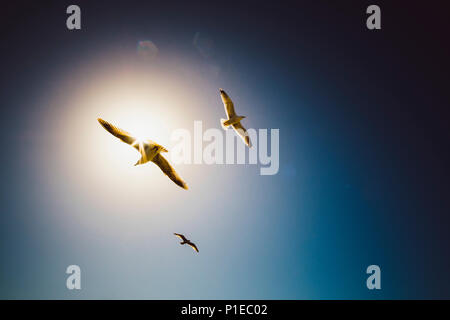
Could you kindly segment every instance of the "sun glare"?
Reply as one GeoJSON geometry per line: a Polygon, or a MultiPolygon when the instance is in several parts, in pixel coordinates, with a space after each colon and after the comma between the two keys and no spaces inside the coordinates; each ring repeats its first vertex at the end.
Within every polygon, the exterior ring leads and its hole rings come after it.
{"type": "MultiPolygon", "coordinates": [[[[116,61],[104,67],[95,66],[96,72],[90,71],[91,78],[86,78],[86,70],[67,81],[64,88],[60,83],[47,103],[51,111],[41,120],[43,131],[50,137],[60,136],[58,142],[50,146],[49,154],[55,154],[50,158],[44,156],[41,160],[43,173],[53,171],[45,179],[54,181],[54,190],[60,189],[63,184],[106,209],[119,212],[122,208],[140,210],[142,202],[148,201],[150,195],[157,195],[160,200],[180,192],[182,198],[186,192],[177,186],[153,163],[134,166],[141,156],[136,149],[114,137],[98,123],[97,118],[101,118],[136,137],[139,142],[151,140],[170,150],[172,145],[171,135],[174,130],[188,127],[192,122],[185,113],[198,105],[196,94],[190,85],[183,85],[184,81],[174,74],[167,74],[167,69],[149,71],[134,67],[116,67],[122,65],[116,61]],[[109,203],[111,198],[123,199],[123,201],[116,200],[113,208],[109,203]]],[[[178,167],[179,174],[189,182],[189,166],[178,167]]],[[[170,155],[165,156],[170,160],[170,155]]]]}

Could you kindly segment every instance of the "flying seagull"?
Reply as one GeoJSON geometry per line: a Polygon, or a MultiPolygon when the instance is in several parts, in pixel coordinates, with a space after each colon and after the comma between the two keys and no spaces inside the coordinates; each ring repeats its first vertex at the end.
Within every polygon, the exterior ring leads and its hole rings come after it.
{"type": "Polygon", "coordinates": [[[227,127],[232,126],[239,135],[243,140],[248,147],[252,147],[251,143],[250,138],[246,130],[242,125],[240,121],[246,117],[244,116],[237,116],[234,109],[234,105],[231,99],[223,89],[219,89],[222,101],[223,102],[228,119],[221,119],[222,128],[227,129],[227,127]]]}
{"type": "Polygon", "coordinates": [[[141,155],[141,157],[135,165],[139,165],[151,161],[158,165],[161,170],[174,182],[179,186],[185,189],[188,189],[188,186],[176,172],[166,159],[162,156],[161,152],[169,152],[164,147],[150,140],[140,141],[129,133],[121,129],[116,127],[108,122],[100,118],[98,118],[99,123],[110,133],[124,142],[134,147],[141,155]]]}
{"type": "Polygon", "coordinates": [[[179,243],[182,245],[187,244],[193,248],[196,252],[200,252],[199,251],[196,245],[189,240],[183,235],[182,234],[174,233],[174,235],[175,235],[181,239],[183,241],[179,243]]]}

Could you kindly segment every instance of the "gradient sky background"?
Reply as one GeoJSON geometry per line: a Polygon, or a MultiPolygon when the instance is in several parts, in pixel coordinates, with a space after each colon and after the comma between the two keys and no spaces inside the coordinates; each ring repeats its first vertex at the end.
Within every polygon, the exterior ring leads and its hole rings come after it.
{"type": "Polygon", "coordinates": [[[419,5],[406,1],[376,1],[382,8],[382,31],[367,31],[365,10],[372,1],[328,1],[264,2],[200,4],[147,1],[19,1],[1,6],[1,131],[0,299],[367,299],[450,298],[449,218],[450,204],[448,13],[440,2],[419,5]],[[170,148],[169,133],[178,128],[192,129],[194,120],[203,120],[204,126],[220,128],[219,118],[224,116],[218,90],[222,86],[231,96],[249,128],[280,128],[280,172],[274,176],[259,176],[259,167],[252,165],[180,165],[176,167],[191,187],[187,192],[175,186],[154,166],[132,167],[139,155],[110,136],[95,121],[99,115],[128,130],[134,118],[148,117],[151,138],[170,148]],[[82,9],[82,31],[66,30],[66,7],[75,2],[82,9]],[[382,291],[366,290],[366,268],[373,263],[382,267],[382,291]],[[74,263],[82,269],[82,290],[67,291],[65,268],[74,263]],[[138,41],[151,40],[159,49],[156,59],[140,59],[136,51],[138,41]],[[199,246],[200,254],[179,245],[172,232],[186,233],[199,246]],[[197,33],[202,39],[200,46],[192,43],[197,33]]]}

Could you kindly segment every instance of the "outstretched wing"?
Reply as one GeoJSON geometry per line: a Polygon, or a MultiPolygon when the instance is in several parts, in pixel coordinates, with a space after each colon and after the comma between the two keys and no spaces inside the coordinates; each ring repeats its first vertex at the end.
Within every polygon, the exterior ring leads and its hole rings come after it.
{"type": "Polygon", "coordinates": [[[223,104],[224,104],[225,110],[229,119],[230,119],[236,115],[234,108],[234,105],[232,101],[225,91],[221,89],[220,88],[220,93],[223,104]]]}
{"type": "Polygon", "coordinates": [[[197,247],[194,243],[190,242],[188,243],[196,252],[200,252],[199,251],[197,247]]]}
{"type": "Polygon", "coordinates": [[[110,133],[124,142],[131,145],[136,141],[136,138],[134,137],[129,133],[119,128],[100,118],[98,118],[99,123],[110,133]]]}
{"type": "Polygon", "coordinates": [[[251,144],[250,138],[247,131],[242,125],[239,121],[238,123],[232,125],[235,130],[243,140],[248,147],[249,147],[253,146],[251,144]]]}
{"type": "Polygon", "coordinates": [[[176,235],[178,237],[183,241],[187,241],[187,240],[184,235],[176,233],[173,234],[176,235]]]}
{"type": "Polygon", "coordinates": [[[162,171],[174,182],[181,187],[185,189],[189,189],[187,185],[177,173],[174,169],[164,157],[159,153],[153,158],[153,160],[152,161],[159,166],[162,171]]]}

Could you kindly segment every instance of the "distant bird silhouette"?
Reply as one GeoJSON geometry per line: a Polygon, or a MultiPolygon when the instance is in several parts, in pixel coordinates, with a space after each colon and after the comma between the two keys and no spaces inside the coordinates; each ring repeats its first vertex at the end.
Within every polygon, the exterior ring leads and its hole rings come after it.
{"type": "Polygon", "coordinates": [[[189,240],[183,235],[181,234],[175,233],[173,234],[177,236],[183,241],[179,243],[182,245],[187,244],[193,248],[196,252],[200,252],[199,251],[196,245],[189,240]]]}
{"type": "Polygon", "coordinates": [[[231,99],[223,89],[219,89],[222,101],[223,102],[228,119],[221,119],[222,127],[226,130],[231,125],[243,140],[248,147],[252,147],[251,143],[250,138],[246,130],[239,121],[247,117],[243,116],[237,116],[234,109],[234,105],[231,99]]]}
{"type": "Polygon", "coordinates": [[[179,186],[185,189],[188,189],[188,186],[176,172],[166,159],[161,155],[161,152],[169,152],[164,147],[150,140],[140,141],[129,133],[121,129],[116,127],[108,122],[100,118],[98,118],[99,123],[110,133],[124,142],[134,147],[141,155],[141,157],[135,165],[139,165],[151,161],[158,165],[161,170],[174,182],[179,186]]]}

